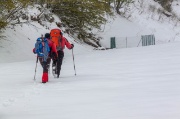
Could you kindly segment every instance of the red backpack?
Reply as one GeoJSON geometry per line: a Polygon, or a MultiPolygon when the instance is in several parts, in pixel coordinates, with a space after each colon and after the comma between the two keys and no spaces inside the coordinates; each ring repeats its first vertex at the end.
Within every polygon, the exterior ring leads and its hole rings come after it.
{"type": "Polygon", "coordinates": [[[60,50],[62,50],[61,43],[62,38],[62,34],[60,29],[52,29],[50,32],[50,36],[52,41],[56,44],[57,51],[60,50]]]}

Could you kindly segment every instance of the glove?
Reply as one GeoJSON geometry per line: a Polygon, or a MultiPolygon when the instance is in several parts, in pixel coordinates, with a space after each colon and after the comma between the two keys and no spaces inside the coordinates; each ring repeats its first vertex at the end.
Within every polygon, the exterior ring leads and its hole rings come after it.
{"type": "Polygon", "coordinates": [[[71,44],[71,49],[75,48],[74,47],[74,44],[71,44]]]}
{"type": "Polygon", "coordinates": [[[36,54],[35,49],[34,47],[33,52],[35,54],[36,54]]]}

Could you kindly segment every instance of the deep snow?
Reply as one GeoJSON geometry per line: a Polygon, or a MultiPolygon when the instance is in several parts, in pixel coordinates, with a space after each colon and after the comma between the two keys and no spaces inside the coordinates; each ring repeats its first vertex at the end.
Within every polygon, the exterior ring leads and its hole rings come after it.
{"type": "MultiPolygon", "coordinates": [[[[180,66],[179,60],[180,56],[179,49],[180,42],[163,45],[137,48],[106,50],[108,51],[87,51],[87,54],[79,54],[75,55],[75,59],[77,74],[77,76],[74,75],[73,64],[71,55],[67,55],[64,61],[60,78],[59,79],[53,78],[51,73],[49,82],[45,84],[41,84],[41,74],[42,70],[39,64],[37,71],[36,82],[33,82],[34,71],[35,65],[35,61],[28,61],[17,63],[3,63],[0,67],[0,77],[1,81],[0,86],[1,90],[0,91],[1,96],[0,101],[0,115],[1,119],[60,119],[121,119],[119,118],[128,119],[180,119],[179,109],[180,111],[180,94],[179,90],[180,80],[179,81],[180,74],[179,72],[180,66]]],[[[77,52],[76,47],[74,52],[77,52]]]]}

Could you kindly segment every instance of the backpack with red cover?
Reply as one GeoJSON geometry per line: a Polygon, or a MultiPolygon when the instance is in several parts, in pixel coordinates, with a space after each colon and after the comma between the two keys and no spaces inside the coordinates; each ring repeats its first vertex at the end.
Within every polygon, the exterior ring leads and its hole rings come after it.
{"type": "Polygon", "coordinates": [[[62,50],[61,44],[62,34],[60,29],[52,29],[50,32],[50,36],[52,41],[56,44],[57,51],[62,50]]]}

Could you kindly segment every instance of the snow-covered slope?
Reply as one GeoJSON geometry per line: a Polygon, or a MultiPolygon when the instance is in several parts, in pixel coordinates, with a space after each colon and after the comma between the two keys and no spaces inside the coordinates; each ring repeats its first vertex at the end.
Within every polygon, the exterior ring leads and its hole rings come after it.
{"type": "Polygon", "coordinates": [[[124,16],[129,19],[128,20],[116,15],[114,19],[109,19],[109,23],[107,23],[105,27],[103,25],[103,32],[98,32],[102,38],[101,42],[104,46],[109,47],[110,41],[110,37],[125,37],[123,38],[130,37],[135,37],[143,35],[149,35],[154,34],[157,43],[155,44],[158,44],[176,41],[180,41],[180,20],[179,22],[180,16],[180,10],[179,4],[180,6],[180,1],[176,0],[174,0],[173,4],[172,5],[172,13],[170,18],[166,16],[162,13],[163,8],[156,2],[153,0],[135,0],[135,2],[128,7],[120,9],[120,11],[125,12],[124,16]],[[162,11],[161,12],[157,12],[160,11],[162,11]]]}
{"type": "MultiPolygon", "coordinates": [[[[157,13],[158,9],[162,9],[162,7],[158,4],[152,0],[140,0],[135,2],[135,3],[130,5],[125,15],[129,19],[127,20],[117,15],[116,15],[114,19],[109,18],[109,22],[104,26],[102,26],[103,30],[96,32],[98,36],[102,36],[102,40],[99,42],[105,47],[110,47],[110,37],[138,37],[142,35],[147,35],[154,34],[156,39],[156,44],[160,43],[164,43],[176,41],[179,41],[180,37],[180,23],[175,19],[169,18],[164,15],[157,13]],[[152,11],[152,6],[156,7],[153,13],[152,11]]],[[[6,36],[6,38],[1,39],[0,52],[0,63],[4,62],[25,61],[26,60],[34,59],[32,52],[32,48],[36,40],[40,35],[50,31],[53,28],[57,28],[55,22],[59,22],[59,19],[54,15],[55,21],[52,23],[44,22],[46,27],[41,26],[40,24],[36,22],[30,21],[21,25],[17,25],[12,29],[10,25],[2,35],[6,36]],[[48,27],[50,29],[44,29],[48,27]]],[[[30,16],[39,14],[38,6],[33,7],[29,7],[25,10],[30,16]]],[[[179,16],[180,12],[179,11],[179,7],[180,2],[175,0],[172,5],[173,12],[179,16]]],[[[73,38],[65,34],[66,37],[72,42],[74,42],[73,38]]],[[[84,44],[76,44],[81,47],[84,44]]],[[[125,8],[120,11],[125,11],[125,8]]],[[[83,49],[89,49],[88,47],[83,49]]],[[[84,50],[79,50],[82,51],[84,50]]]]}
{"type": "Polygon", "coordinates": [[[178,1],[174,0],[172,7],[172,13],[174,13],[178,16],[174,16],[171,14],[172,16],[170,17],[165,16],[162,12],[158,12],[158,11],[162,11],[164,9],[156,2],[153,1],[155,0],[137,0],[132,6],[131,4],[131,9],[129,13],[128,11],[128,15],[130,15],[129,20],[140,25],[145,28],[151,30],[152,33],[155,34],[156,39],[162,41],[169,42],[178,41],[180,38],[180,33],[179,35],[180,27],[180,21],[179,23],[180,14],[179,7],[180,1],[178,1]]]}
{"type": "MultiPolygon", "coordinates": [[[[32,49],[33,49],[37,38],[40,37],[46,33],[49,33],[51,29],[58,28],[56,24],[56,22],[60,22],[59,18],[55,15],[53,15],[54,19],[54,22],[50,23],[45,21],[43,21],[44,26],[40,25],[37,21],[28,20],[28,22],[21,19],[22,24],[17,24],[13,26],[9,25],[3,32],[1,35],[4,36],[4,37],[0,39],[0,54],[1,58],[0,59],[0,63],[11,62],[17,62],[30,60],[34,60],[36,56],[32,53],[32,49]]],[[[29,6],[26,10],[25,8],[26,13],[30,16],[36,16],[41,13],[40,12],[37,6],[31,7],[33,6],[29,6]]],[[[94,48],[91,48],[91,47],[84,44],[77,44],[78,48],[84,47],[84,45],[87,47],[83,49],[88,49],[90,50],[94,48]]],[[[71,43],[75,43],[73,38],[68,35],[69,34],[64,34],[64,35],[71,43]]],[[[80,50],[82,53],[83,51],[82,49],[82,51],[80,50]]],[[[62,31],[64,30],[63,28],[62,31]]]]}
{"type": "MultiPolygon", "coordinates": [[[[163,45],[135,48],[89,52],[85,54],[80,53],[75,55],[75,60],[77,76],[74,76],[73,61],[71,55],[67,56],[63,64],[61,75],[59,79],[53,78],[52,73],[48,83],[42,85],[41,81],[42,67],[38,64],[36,79],[37,79],[35,83],[33,81],[35,61],[29,61],[16,63],[6,63],[0,64],[0,118],[3,119],[68,119],[146,119],[180,119],[180,102],[179,104],[180,96],[179,88],[180,81],[179,79],[180,75],[179,71],[180,67],[179,58],[180,60],[180,43],[171,43],[163,45]]],[[[77,53],[80,50],[73,50],[77,53]]]]}
{"type": "MultiPolygon", "coordinates": [[[[72,51],[65,49],[65,56],[62,67],[61,75],[59,79],[53,77],[51,73],[49,75],[49,82],[45,84],[41,83],[42,68],[39,63],[37,67],[36,82],[33,81],[35,70],[35,61],[36,57],[32,52],[35,41],[40,35],[50,31],[33,21],[33,23],[15,27],[14,29],[8,28],[4,33],[6,40],[1,40],[0,55],[0,119],[180,119],[179,109],[180,111],[180,86],[179,74],[180,64],[179,60],[180,58],[180,43],[178,40],[165,44],[145,47],[121,49],[104,50],[102,51],[95,50],[84,44],[77,44],[72,38],[66,34],[64,34],[70,42],[75,43],[74,51],[76,71],[77,75],[75,77],[72,56],[72,51]]],[[[143,33],[148,33],[152,31],[151,27],[157,30],[156,35],[166,41],[164,37],[169,35],[160,33],[162,27],[164,29],[167,23],[154,26],[154,22],[150,20],[141,20],[146,24],[143,28],[143,23],[138,25],[138,20],[134,22],[127,21],[121,17],[117,17],[115,21],[110,23],[106,28],[104,33],[98,33],[104,37],[109,37],[111,34],[123,37],[127,35],[132,36],[143,33]]],[[[55,23],[47,25],[51,28],[56,27],[55,23]]],[[[168,34],[174,34],[174,30],[170,29],[168,34]]],[[[170,36],[166,38],[172,38],[170,36]]]]}
{"type": "Polygon", "coordinates": [[[6,36],[2,41],[1,39],[1,44],[0,57],[1,55],[0,61],[1,63],[8,62],[14,62],[21,61],[32,60],[33,58],[32,49],[37,38],[41,36],[41,34],[43,34],[50,31],[44,29],[42,26],[36,23],[34,25],[30,24],[31,25],[25,24],[21,25],[23,26],[18,25],[13,28],[7,28],[4,34],[2,35],[6,36]]]}

